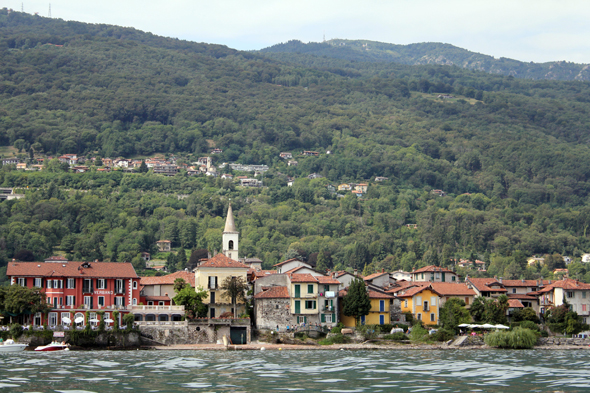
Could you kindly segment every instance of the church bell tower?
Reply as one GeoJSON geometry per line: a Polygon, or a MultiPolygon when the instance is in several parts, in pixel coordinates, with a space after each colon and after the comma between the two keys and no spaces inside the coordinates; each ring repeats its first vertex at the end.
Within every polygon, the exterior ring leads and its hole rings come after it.
{"type": "Polygon", "coordinates": [[[239,233],[236,229],[233,217],[233,213],[231,203],[230,203],[228,208],[225,226],[223,233],[222,240],[223,254],[229,258],[238,261],[238,251],[239,233]]]}

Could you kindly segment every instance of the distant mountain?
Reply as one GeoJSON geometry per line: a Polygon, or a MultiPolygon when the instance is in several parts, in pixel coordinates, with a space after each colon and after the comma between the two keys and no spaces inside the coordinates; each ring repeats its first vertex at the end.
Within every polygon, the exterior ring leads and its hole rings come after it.
{"type": "Polygon", "coordinates": [[[305,43],[295,40],[275,45],[261,50],[262,53],[298,53],[363,62],[389,62],[413,65],[425,65],[429,64],[446,65],[453,65],[463,68],[528,79],[567,80],[590,81],[590,65],[559,61],[543,63],[528,63],[502,57],[498,59],[491,56],[473,52],[448,44],[440,43],[419,43],[407,45],[398,45],[366,40],[346,40],[336,39],[321,43],[305,43]]]}

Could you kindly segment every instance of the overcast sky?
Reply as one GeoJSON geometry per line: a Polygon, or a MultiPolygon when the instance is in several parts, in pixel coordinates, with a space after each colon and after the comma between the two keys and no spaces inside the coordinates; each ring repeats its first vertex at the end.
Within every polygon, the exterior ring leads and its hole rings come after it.
{"type": "Polygon", "coordinates": [[[131,27],[161,35],[194,41],[221,44],[241,50],[259,49],[292,39],[298,39],[305,42],[322,40],[324,33],[326,38],[364,39],[399,44],[422,42],[444,42],[473,51],[498,57],[507,57],[519,60],[540,62],[556,60],[590,63],[590,2],[586,0],[347,0],[206,0],[159,0],[52,0],[48,1],[30,0],[1,0],[0,6],[30,13],[38,12],[42,16],[48,16],[50,2],[52,17],[94,23],[104,23],[131,27]]]}

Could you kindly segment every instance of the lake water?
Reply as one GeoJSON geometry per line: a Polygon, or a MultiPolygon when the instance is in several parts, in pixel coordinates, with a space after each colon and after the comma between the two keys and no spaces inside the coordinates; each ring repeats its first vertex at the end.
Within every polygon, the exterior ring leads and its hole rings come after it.
{"type": "Polygon", "coordinates": [[[115,392],[127,390],[147,392],[201,391],[206,392],[256,392],[281,391],[360,392],[590,392],[590,351],[559,351],[537,350],[519,351],[485,350],[421,351],[417,350],[363,351],[153,351],[79,351],[44,353],[27,352],[0,355],[0,390],[24,392],[115,392]]]}

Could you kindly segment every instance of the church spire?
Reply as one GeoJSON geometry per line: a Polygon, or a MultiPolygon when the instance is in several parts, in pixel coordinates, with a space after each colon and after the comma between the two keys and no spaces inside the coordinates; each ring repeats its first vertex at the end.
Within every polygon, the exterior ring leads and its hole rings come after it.
{"type": "Polygon", "coordinates": [[[232,208],[231,203],[230,203],[228,208],[226,221],[225,225],[224,232],[237,232],[234,221],[232,208]]]}

